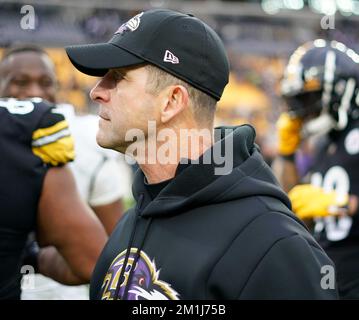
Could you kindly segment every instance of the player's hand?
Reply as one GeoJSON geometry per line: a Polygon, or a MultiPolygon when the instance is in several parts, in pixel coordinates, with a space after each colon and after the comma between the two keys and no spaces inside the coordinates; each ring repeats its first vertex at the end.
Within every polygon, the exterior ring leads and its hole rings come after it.
{"type": "Polygon", "coordinates": [[[347,195],[339,195],[336,191],[326,192],[321,188],[308,184],[304,184],[302,185],[298,185],[291,190],[288,195],[292,203],[292,209],[295,213],[300,219],[306,219],[318,217],[325,217],[331,215],[338,215],[342,214],[344,207],[348,204],[349,196],[347,195]]]}
{"type": "Polygon", "coordinates": [[[282,113],[279,118],[276,124],[278,136],[278,151],[280,155],[284,156],[288,156],[294,154],[298,148],[300,144],[301,140],[301,134],[300,136],[302,125],[302,121],[300,118],[296,118],[290,117],[289,113],[282,113]]]}

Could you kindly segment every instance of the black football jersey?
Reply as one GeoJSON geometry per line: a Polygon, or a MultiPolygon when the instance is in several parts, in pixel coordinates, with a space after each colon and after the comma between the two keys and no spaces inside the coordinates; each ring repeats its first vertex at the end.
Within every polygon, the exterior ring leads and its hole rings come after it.
{"type": "MultiPolygon", "coordinates": [[[[351,194],[359,196],[359,120],[351,121],[346,129],[340,132],[336,132],[331,135],[321,152],[316,156],[311,170],[311,183],[317,186],[322,187],[327,191],[334,190],[340,194],[351,194]]],[[[359,212],[351,216],[336,217],[332,216],[315,220],[315,224],[314,233],[323,248],[329,250],[341,247],[349,243],[359,247],[359,212]]]]}
{"type": "Polygon", "coordinates": [[[0,229],[0,299],[19,298],[20,294],[21,266],[21,256],[29,233],[35,229],[38,204],[45,175],[49,167],[62,165],[73,159],[74,155],[73,141],[67,123],[62,115],[57,113],[55,106],[44,102],[40,99],[21,101],[14,99],[0,99],[0,229]]]}

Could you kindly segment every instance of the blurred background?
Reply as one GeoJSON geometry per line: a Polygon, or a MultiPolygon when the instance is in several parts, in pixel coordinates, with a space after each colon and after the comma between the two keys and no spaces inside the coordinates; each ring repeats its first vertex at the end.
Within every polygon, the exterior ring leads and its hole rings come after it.
{"type": "Polygon", "coordinates": [[[89,91],[96,79],[77,72],[70,64],[63,50],[64,45],[108,41],[119,26],[140,11],[161,7],[173,9],[186,13],[191,13],[205,21],[219,33],[227,47],[232,69],[230,81],[220,102],[216,120],[217,124],[239,124],[245,122],[253,124],[257,131],[257,141],[266,159],[270,164],[275,152],[274,124],[284,104],[278,96],[279,82],[286,62],[291,52],[299,45],[308,40],[312,40],[319,37],[338,40],[354,49],[358,49],[359,25],[359,0],[264,0],[234,1],[204,0],[200,1],[140,0],[131,1],[101,0],[28,0],[24,1],[0,0],[0,47],[4,48],[17,43],[34,43],[45,47],[55,62],[60,83],[58,96],[61,102],[73,104],[80,112],[96,112],[88,96],[89,91]],[[35,13],[35,29],[22,29],[20,20],[26,15],[26,10],[21,13],[25,5],[32,5],[35,13]]]}

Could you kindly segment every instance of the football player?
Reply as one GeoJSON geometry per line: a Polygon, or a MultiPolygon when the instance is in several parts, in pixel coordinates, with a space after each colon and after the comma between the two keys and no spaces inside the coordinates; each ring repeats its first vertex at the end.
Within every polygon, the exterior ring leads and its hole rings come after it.
{"type": "Polygon", "coordinates": [[[62,115],[56,113],[55,108],[38,98],[31,100],[22,101],[11,98],[9,99],[0,99],[0,143],[2,154],[0,158],[0,201],[1,205],[0,224],[0,299],[20,299],[20,284],[22,273],[28,272],[21,269],[22,255],[29,232],[36,230],[37,240],[41,247],[47,247],[38,252],[33,266],[42,273],[65,284],[79,284],[88,282],[97,259],[106,241],[106,233],[100,222],[81,199],[77,191],[73,175],[66,164],[74,158],[73,142],[67,124],[62,115]]]}
{"type": "Polygon", "coordinates": [[[337,270],[337,278],[339,294],[343,298],[359,298],[359,223],[358,206],[359,182],[359,56],[356,52],[339,42],[318,39],[300,46],[289,59],[282,82],[281,90],[288,107],[287,111],[281,114],[277,123],[278,133],[278,155],[273,164],[274,170],[283,188],[289,192],[293,211],[311,227],[318,241],[335,263],[337,270]],[[301,179],[298,173],[295,157],[303,142],[310,143],[314,146],[311,164],[306,176],[301,179]]]}
{"type": "MultiPolygon", "coordinates": [[[[106,231],[110,234],[123,213],[123,206],[122,199],[124,187],[122,183],[124,174],[122,173],[114,156],[98,147],[94,137],[97,130],[97,118],[75,116],[73,107],[69,105],[58,105],[59,112],[63,112],[70,125],[70,129],[75,140],[76,159],[71,165],[79,191],[82,196],[91,207],[105,227],[106,231]]],[[[24,44],[11,47],[6,50],[0,64],[0,97],[11,97],[19,99],[25,99],[39,97],[53,103],[57,100],[56,93],[58,85],[54,65],[45,50],[37,46],[24,44]]]]}
{"type": "MultiPolygon", "coordinates": [[[[72,162],[69,167],[74,175],[76,186],[80,195],[92,208],[104,226],[107,233],[111,232],[122,213],[122,202],[120,198],[123,191],[121,184],[122,176],[118,169],[117,160],[103,152],[96,144],[95,139],[91,140],[95,130],[91,130],[93,122],[89,116],[83,117],[74,116],[70,105],[56,105],[56,117],[64,118],[57,113],[65,114],[67,123],[71,126],[65,130],[72,132],[72,136],[76,141],[75,147],[76,161],[72,162]],[[86,134],[80,132],[86,127],[86,134]],[[65,107],[71,110],[64,112],[65,107]]],[[[0,97],[14,97],[20,99],[28,99],[32,97],[40,97],[54,103],[56,102],[57,80],[53,63],[45,50],[37,46],[24,44],[14,46],[6,50],[0,64],[0,97]]],[[[50,295],[52,299],[88,299],[88,286],[63,286],[40,275],[33,278],[37,286],[37,291],[25,288],[22,292],[22,299],[43,299],[50,295]]],[[[38,247],[35,241],[35,237],[32,233],[26,246],[24,264],[36,265],[38,258],[38,247]]],[[[53,156],[56,151],[52,148],[53,144],[48,150],[49,156],[53,156]]],[[[54,279],[66,284],[70,284],[59,279],[55,275],[54,279]]],[[[52,275],[52,271],[48,270],[45,275],[52,275]]],[[[41,105],[34,103],[35,107],[41,105]]],[[[24,278],[25,282],[28,276],[24,278]]]]}

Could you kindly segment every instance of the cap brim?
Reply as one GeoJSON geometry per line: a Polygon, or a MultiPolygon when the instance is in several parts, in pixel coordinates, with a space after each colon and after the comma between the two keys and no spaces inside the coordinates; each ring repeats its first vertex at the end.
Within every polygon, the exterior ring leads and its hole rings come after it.
{"type": "Polygon", "coordinates": [[[66,47],[66,51],[69,58],[72,63],[79,71],[88,75],[101,77],[105,75],[109,69],[130,66],[140,64],[145,62],[144,60],[125,50],[110,43],[100,43],[102,44],[79,45],[66,47]]]}

